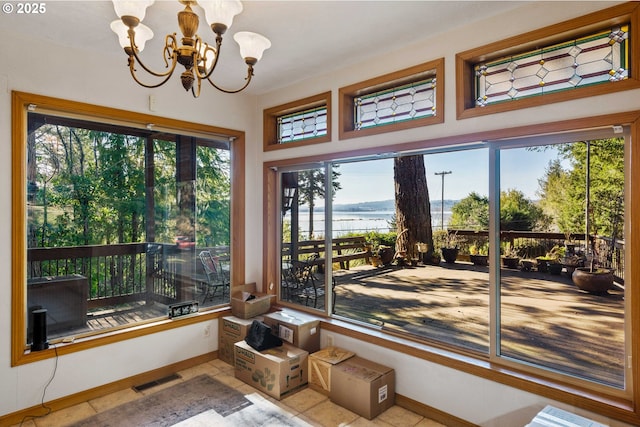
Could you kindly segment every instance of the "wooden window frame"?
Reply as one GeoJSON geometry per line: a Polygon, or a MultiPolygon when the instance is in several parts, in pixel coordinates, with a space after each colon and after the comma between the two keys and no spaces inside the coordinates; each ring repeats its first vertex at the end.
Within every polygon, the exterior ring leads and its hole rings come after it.
{"type": "Polygon", "coordinates": [[[444,122],[444,98],[445,84],[444,57],[424,63],[340,88],[339,93],[339,140],[373,135],[437,124],[444,122]],[[435,73],[436,82],[436,97],[435,101],[436,115],[427,117],[370,127],[358,130],[355,129],[354,103],[355,98],[369,93],[423,80],[435,73]]]}
{"type": "Polygon", "coordinates": [[[26,158],[27,118],[29,107],[34,106],[39,111],[63,116],[82,117],[92,121],[121,124],[131,127],[146,128],[147,124],[153,123],[156,129],[165,129],[181,134],[223,136],[231,139],[231,160],[232,164],[231,191],[231,257],[233,264],[231,282],[232,286],[245,284],[245,132],[161,117],[39,95],[14,91],[12,97],[12,201],[11,248],[12,252],[11,273],[12,294],[11,299],[12,318],[11,331],[11,366],[21,365],[97,347],[214,319],[229,314],[229,304],[189,316],[176,319],[160,318],[132,324],[122,329],[109,329],[93,335],[75,340],[71,343],[59,342],[44,351],[30,352],[26,344],[26,268],[27,256],[25,219],[26,215],[26,158]]]}
{"type": "Polygon", "coordinates": [[[267,109],[263,110],[263,151],[269,151],[310,145],[328,142],[331,141],[331,92],[329,91],[267,109]],[[326,107],[327,111],[327,130],[326,135],[283,143],[278,143],[278,125],[277,121],[279,117],[303,111],[318,107],[326,107]]]}
{"type": "Polygon", "coordinates": [[[462,119],[532,107],[542,106],[552,103],[589,97],[640,88],[640,54],[634,54],[640,44],[640,4],[636,2],[627,3],[526,33],[456,54],[456,109],[457,119],[462,119]],[[479,107],[475,106],[474,80],[474,66],[480,62],[485,62],[509,55],[523,52],[573,39],[593,32],[629,22],[631,30],[629,42],[630,48],[629,78],[610,84],[599,84],[562,91],[479,107]]]}

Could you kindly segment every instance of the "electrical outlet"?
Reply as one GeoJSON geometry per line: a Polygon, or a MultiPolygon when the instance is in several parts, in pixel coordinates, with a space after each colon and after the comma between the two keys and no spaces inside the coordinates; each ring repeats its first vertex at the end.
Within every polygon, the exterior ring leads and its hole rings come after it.
{"type": "Polygon", "coordinates": [[[332,335],[326,335],[326,341],[327,347],[333,347],[334,345],[334,336],[332,335]]]}
{"type": "Polygon", "coordinates": [[[204,329],[203,334],[205,338],[209,337],[210,335],[211,330],[211,326],[210,324],[206,324],[204,329]]]}

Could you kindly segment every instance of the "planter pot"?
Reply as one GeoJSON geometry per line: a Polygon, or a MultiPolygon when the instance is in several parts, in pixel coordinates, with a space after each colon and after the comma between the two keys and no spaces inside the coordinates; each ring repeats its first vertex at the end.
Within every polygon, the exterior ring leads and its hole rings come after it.
{"type": "Polygon", "coordinates": [[[487,266],[488,264],[488,255],[470,255],[470,260],[474,265],[479,266],[487,266]]]}
{"type": "Polygon", "coordinates": [[[532,271],[535,261],[531,260],[525,260],[527,259],[520,261],[521,269],[523,271],[527,272],[532,271]]]}
{"type": "Polygon", "coordinates": [[[549,261],[545,259],[538,258],[536,259],[537,265],[537,270],[540,272],[547,273],[549,270],[549,261]]]}
{"type": "Polygon", "coordinates": [[[383,265],[388,265],[393,261],[394,255],[394,251],[393,249],[389,247],[384,247],[386,248],[379,248],[378,253],[380,257],[381,261],[383,265]]]}
{"type": "Polygon", "coordinates": [[[594,294],[606,294],[608,290],[613,287],[614,280],[613,271],[606,269],[596,269],[592,271],[587,267],[577,267],[572,275],[572,281],[581,290],[594,294]]]}
{"type": "Polygon", "coordinates": [[[519,262],[519,258],[515,257],[508,257],[504,256],[501,258],[503,267],[507,268],[516,269],[518,268],[519,262]]]}
{"type": "Polygon", "coordinates": [[[564,266],[561,263],[557,262],[549,262],[548,265],[548,270],[550,274],[555,275],[560,275],[564,266]]]}
{"type": "Polygon", "coordinates": [[[443,247],[441,251],[442,253],[443,259],[444,259],[446,263],[455,263],[458,253],[458,248],[449,248],[443,247]]]}

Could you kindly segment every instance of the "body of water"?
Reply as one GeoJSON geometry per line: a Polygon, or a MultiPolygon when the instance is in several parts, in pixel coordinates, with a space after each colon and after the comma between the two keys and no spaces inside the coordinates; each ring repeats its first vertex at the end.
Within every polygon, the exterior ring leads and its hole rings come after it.
{"type": "MultiPolygon", "coordinates": [[[[375,231],[384,233],[391,231],[389,223],[396,212],[390,211],[360,211],[356,212],[348,211],[334,211],[332,225],[334,238],[349,233],[365,233],[369,231],[375,231]]],[[[314,212],[313,224],[314,236],[324,235],[324,212],[314,212]]],[[[299,214],[299,226],[301,235],[307,238],[309,230],[309,211],[301,211],[299,214]]],[[[438,230],[441,226],[441,211],[432,211],[432,227],[438,230]]],[[[444,227],[446,227],[452,212],[444,211],[444,227]]],[[[285,222],[290,222],[290,211],[285,217],[285,222]]]]}

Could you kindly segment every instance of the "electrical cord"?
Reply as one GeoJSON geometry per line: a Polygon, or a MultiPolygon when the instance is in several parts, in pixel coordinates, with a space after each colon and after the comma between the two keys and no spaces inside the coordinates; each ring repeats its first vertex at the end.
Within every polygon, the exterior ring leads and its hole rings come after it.
{"type": "Polygon", "coordinates": [[[58,363],[58,357],[57,347],[55,344],[51,344],[54,350],[55,354],[54,364],[54,368],[50,378],[44,387],[42,395],[41,402],[40,406],[47,411],[46,413],[39,415],[25,415],[20,423],[20,427],[22,427],[23,423],[30,419],[42,418],[47,416],[52,412],[52,408],[45,404],[45,398],[46,392],[55,377],[57,371],[58,363]]]}

